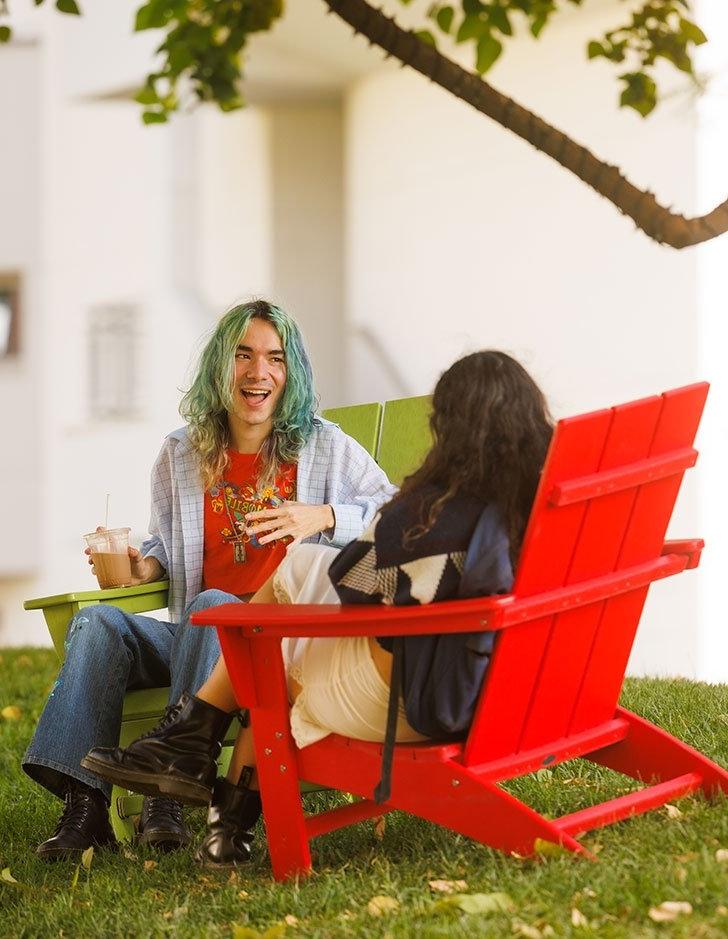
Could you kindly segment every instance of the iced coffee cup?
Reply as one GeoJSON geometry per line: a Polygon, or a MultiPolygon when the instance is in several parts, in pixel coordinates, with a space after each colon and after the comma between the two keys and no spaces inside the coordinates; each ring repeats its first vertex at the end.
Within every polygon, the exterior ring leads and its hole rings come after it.
{"type": "Polygon", "coordinates": [[[130,528],[122,528],[102,530],[84,535],[91,553],[91,558],[99,585],[103,589],[131,585],[132,580],[130,559],[128,551],[130,528]]]}

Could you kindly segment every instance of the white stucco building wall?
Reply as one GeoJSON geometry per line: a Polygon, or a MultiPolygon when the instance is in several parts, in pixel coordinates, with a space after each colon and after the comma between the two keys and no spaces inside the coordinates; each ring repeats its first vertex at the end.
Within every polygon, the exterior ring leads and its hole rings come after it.
{"type": "MultiPolygon", "coordinates": [[[[72,20],[46,15],[39,33],[38,96],[44,147],[38,166],[26,168],[42,192],[42,218],[32,231],[42,248],[31,264],[39,295],[35,335],[42,357],[33,437],[43,454],[39,482],[44,518],[36,571],[21,580],[0,574],[0,645],[47,642],[42,620],[19,610],[23,597],[93,586],[80,553],[80,534],[98,524],[107,492],[112,492],[111,524],[131,524],[138,542],[146,530],[148,470],[165,432],[177,425],[176,408],[199,337],[228,303],[253,294],[270,296],[297,312],[309,336],[323,405],[427,393],[439,373],[458,355],[482,346],[502,347],[520,357],[546,389],[556,416],[596,408],[706,377],[714,383],[701,441],[703,468],[688,474],[671,531],[676,535],[711,534],[702,569],[652,589],[630,669],[728,680],[718,583],[728,550],[714,506],[721,493],[728,407],[721,373],[723,240],[681,253],[654,245],[597,196],[547,158],[414,74],[389,66],[314,0],[296,0],[279,29],[251,44],[249,110],[232,116],[205,109],[163,128],[143,128],[136,105],[123,100],[146,72],[153,37],[125,37],[132,3],[72,20]],[[122,302],[139,309],[139,408],[133,421],[89,422],[87,317],[95,305],[122,302]],[[99,473],[99,452],[109,465],[99,473]]],[[[498,86],[689,215],[724,197],[724,109],[719,95],[696,102],[670,77],[671,94],[648,121],[616,108],[617,82],[606,63],[584,63],[584,40],[625,13],[621,4],[605,0],[561,18],[541,41],[518,40],[491,75],[498,86]]],[[[713,29],[713,66],[725,69],[720,29],[713,29]]],[[[717,0],[702,0],[705,16],[720,18],[717,0]]]]}

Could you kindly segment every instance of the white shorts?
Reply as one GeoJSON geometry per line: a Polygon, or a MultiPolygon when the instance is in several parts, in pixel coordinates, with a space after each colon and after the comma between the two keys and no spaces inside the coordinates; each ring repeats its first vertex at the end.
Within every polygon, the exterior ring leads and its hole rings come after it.
{"type": "MultiPolygon", "coordinates": [[[[366,637],[349,637],[329,638],[317,637],[304,639],[284,639],[282,649],[288,678],[297,681],[303,689],[291,708],[291,731],[297,746],[303,748],[332,733],[367,741],[380,742],[384,740],[390,688],[376,669],[366,637]]],[[[328,577],[328,569],[339,549],[323,545],[301,544],[292,548],[277,569],[273,582],[274,593],[279,603],[339,603],[338,597],[328,577]]],[[[413,742],[427,739],[409,726],[400,700],[396,737],[398,742],[413,742]]]]}

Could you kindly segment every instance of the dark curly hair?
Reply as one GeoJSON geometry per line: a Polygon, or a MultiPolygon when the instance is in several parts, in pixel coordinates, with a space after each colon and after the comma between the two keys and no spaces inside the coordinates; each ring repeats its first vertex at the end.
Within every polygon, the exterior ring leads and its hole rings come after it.
{"type": "Polygon", "coordinates": [[[407,533],[406,541],[415,539],[431,529],[444,505],[457,495],[466,495],[497,506],[510,540],[511,558],[517,558],[554,426],[543,393],[525,369],[512,357],[500,351],[486,350],[469,355],[455,362],[439,379],[434,392],[430,422],[434,443],[420,468],[406,478],[394,502],[416,490],[425,489],[421,513],[422,522],[407,533]]]}

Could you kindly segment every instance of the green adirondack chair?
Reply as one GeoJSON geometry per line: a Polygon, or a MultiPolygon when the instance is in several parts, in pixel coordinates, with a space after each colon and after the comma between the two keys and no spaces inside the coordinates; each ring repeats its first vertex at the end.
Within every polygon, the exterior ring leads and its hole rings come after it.
{"type": "MultiPolygon", "coordinates": [[[[388,401],[384,404],[372,403],[327,409],[322,413],[324,417],[336,423],[375,457],[392,482],[400,484],[403,478],[420,464],[431,443],[429,426],[430,398],[423,396],[388,401]]],[[[42,610],[60,663],[65,657],[64,641],[70,620],[80,609],[100,603],[112,604],[127,612],[143,613],[166,608],[168,585],[166,580],[136,587],[83,591],[29,600],[24,603],[25,610],[42,610]]],[[[157,723],[168,703],[169,688],[153,688],[129,692],[125,697],[119,744],[125,746],[157,723]]],[[[142,797],[114,786],[109,814],[118,840],[131,840],[134,835],[133,817],[140,813],[142,797]]],[[[226,772],[231,753],[232,737],[225,742],[220,761],[220,772],[226,772]]],[[[230,728],[233,735],[237,725],[230,728]]]]}

